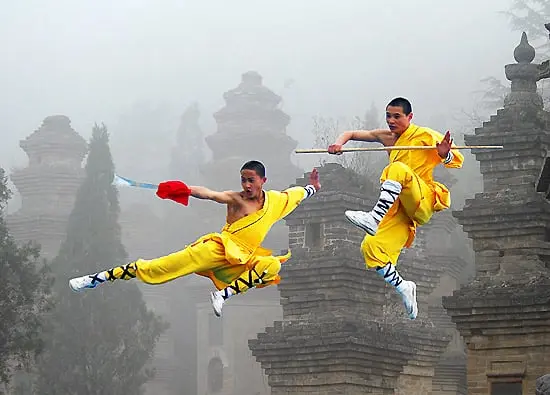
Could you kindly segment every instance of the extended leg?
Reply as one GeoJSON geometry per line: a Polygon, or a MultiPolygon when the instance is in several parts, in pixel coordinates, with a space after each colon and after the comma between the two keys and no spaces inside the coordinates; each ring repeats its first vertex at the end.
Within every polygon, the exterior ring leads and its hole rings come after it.
{"type": "Polygon", "coordinates": [[[378,200],[371,211],[367,212],[361,211],[355,211],[347,210],[345,214],[348,220],[371,235],[375,235],[378,229],[380,223],[397,200],[399,199],[399,203],[404,209],[410,219],[412,219],[421,225],[425,223],[430,219],[433,212],[434,194],[430,187],[406,165],[400,162],[393,162],[386,167],[383,172],[381,178],[382,183],[380,188],[381,192],[378,200]]]}
{"type": "Polygon", "coordinates": [[[409,242],[411,222],[403,208],[399,207],[398,210],[385,217],[375,236],[366,235],[361,245],[361,248],[367,268],[373,268],[388,284],[392,285],[401,296],[407,313],[411,319],[415,319],[418,313],[416,297],[416,284],[411,281],[404,280],[396,269],[396,264],[402,249],[409,242]]]}
{"type": "Polygon", "coordinates": [[[252,269],[241,274],[238,278],[225,288],[211,293],[211,300],[214,313],[220,318],[224,302],[232,296],[246,292],[252,288],[262,288],[279,282],[279,272],[282,264],[278,258],[270,256],[255,257],[256,261],[252,269]]]}
{"type": "Polygon", "coordinates": [[[149,260],[142,259],[93,274],[71,279],[68,284],[75,292],[93,288],[108,281],[138,279],[147,284],[162,284],[187,275],[201,271],[216,269],[227,264],[225,257],[223,244],[210,237],[203,237],[180,251],[161,257],[149,260]]]}

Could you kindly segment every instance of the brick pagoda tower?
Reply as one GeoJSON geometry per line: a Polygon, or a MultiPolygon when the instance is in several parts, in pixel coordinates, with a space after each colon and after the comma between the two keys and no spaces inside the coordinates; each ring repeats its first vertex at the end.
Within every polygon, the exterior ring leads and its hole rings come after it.
{"type": "MultiPolygon", "coordinates": [[[[446,281],[448,265],[452,264],[445,265],[442,255],[449,252],[444,250],[446,241],[450,238],[454,225],[445,221],[445,215],[450,215],[450,211],[443,211],[433,215],[429,223],[424,226],[418,227],[414,243],[411,249],[403,249],[397,267],[404,278],[414,281],[417,285],[417,299],[419,312],[416,320],[411,322],[404,314],[401,296],[395,290],[393,286],[384,283],[387,301],[385,308],[384,322],[399,330],[411,343],[414,351],[400,375],[395,388],[395,393],[399,395],[421,395],[429,393],[438,388],[436,369],[440,367],[440,361],[453,335],[448,326],[442,325],[441,314],[445,311],[434,312],[434,306],[442,299],[438,296],[440,284],[446,281]]],[[[438,179],[450,188],[453,184],[454,179],[448,170],[438,167],[433,175],[443,174],[438,179]]],[[[378,190],[373,197],[378,198],[378,190]]]]}
{"type": "MultiPolygon", "coordinates": [[[[293,164],[290,158],[298,143],[286,134],[286,128],[290,121],[290,117],[278,108],[282,98],[263,85],[261,75],[254,71],[250,71],[243,74],[239,85],[223,94],[226,105],[213,115],[217,123],[217,132],[206,137],[206,142],[212,153],[212,160],[202,166],[201,172],[204,180],[210,186],[219,190],[240,188],[239,169],[246,161],[254,159],[261,161],[266,166],[268,179],[264,189],[284,189],[303,172],[293,164]]],[[[276,250],[286,249],[288,245],[288,233],[284,224],[280,223],[273,227],[265,242],[267,247],[276,250]]],[[[207,229],[218,227],[225,214],[223,207],[213,207],[209,204],[208,212],[213,214],[207,218],[213,218],[215,222],[210,225],[205,222],[207,229]]]]}
{"type": "Polygon", "coordinates": [[[74,203],[76,194],[84,175],[82,164],[83,159],[87,152],[87,143],[71,126],[69,118],[63,115],[53,115],[45,118],[41,126],[29,136],[20,142],[20,146],[28,156],[29,161],[27,167],[14,170],[10,177],[21,196],[21,209],[6,218],[10,231],[18,242],[25,242],[33,240],[41,244],[41,257],[51,259],[56,256],[61,243],[66,238],[66,224],[74,203]]]}
{"type": "Polygon", "coordinates": [[[218,188],[235,188],[235,184],[239,182],[238,172],[241,166],[245,161],[255,158],[266,164],[268,180],[267,188],[278,189],[285,188],[297,177],[301,174],[301,170],[292,164],[290,157],[291,153],[297,147],[297,142],[286,134],[286,128],[290,122],[290,117],[278,107],[281,101],[281,97],[262,84],[262,76],[252,70],[242,75],[241,83],[235,88],[224,93],[225,106],[214,114],[218,127],[217,133],[206,137],[207,144],[212,151],[213,159],[203,167],[203,174],[215,181],[218,188]]]}
{"type": "MultiPolygon", "coordinates": [[[[170,327],[160,336],[151,365],[157,370],[153,380],[148,381],[145,385],[147,395],[159,394],[174,395],[184,393],[197,394],[197,346],[196,301],[208,300],[208,288],[201,287],[195,298],[194,291],[197,280],[194,275],[166,283],[161,287],[139,286],[148,305],[169,322],[170,327]]],[[[194,216],[197,200],[192,200],[188,208],[173,202],[162,201],[149,193],[144,193],[142,202],[126,205],[121,216],[121,225],[123,229],[123,241],[129,252],[131,259],[160,256],[182,249],[199,235],[192,223],[197,220],[194,216]]],[[[169,166],[166,170],[167,179],[177,179],[185,181],[189,185],[203,184],[198,171],[204,160],[204,137],[199,124],[200,113],[198,105],[195,103],[184,109],[180,118],[180,123],[175,136],[175,144],[171,150],[169,166]]],[[[127,191],[135,194],[138,191],[127,191]]]]}
{"type": "MultiPolygon", "coordinates": [[[[194,276],[180,283],[179,289],[173,288],[174,306],[180,317],[174,323],[174,333],[185,333],[176,342],[181,360],[186,362],[180,373],[187,381],[186,388],[201,394],[231,395],[235,393],[249,393],[269,395],[267,380],[260,366],[250,354],[247,341],[280,316],[279,294],[276,287],[271,287],[234,298],[224,306],[223,318],[214,317],[208,295],[213,288],[209,280],[194,276]],[[188,358],[196,358],[191,366],[188,362],[188,358]],[[188,380],[194,373],[194,382],[188,380]],[[246,380],[235,379],[246,376],[246,380]]],[[[212,152],[212,159],[200,167],[200,184],[217,190],[240,189],[239,168],[248,160],[256,159],[266,164],[268,180],[264,189],[285,189],[302,171],[292,164],[290,156],[297,143],[285,133],[290,117],[278,108],[282,98],[262,84],[262,76],[252,71],[243,74],[239,86],[224,93],[225,106],[213,115],[217,123],[217,131],[204,139],[212,152]]],[[[221,230],[225,220],[225,206],[211,202],[194,199],[191,207],[180,209],[187,219],[179,225],[180,238],[191,241],[203,234],[221,230]]],[[[283,222],[274,226],[264,243],[265,247],[277,252],[288,249],[288,230],[283,222]]],[[[196,132],[190,125],[186,130],[196,132]]]]}
{"type": "Polygon", "coordinates": [[[506,76],[511,82],[511,91],[500,110],[472,134],[464,137],[467,144],[496,144],[505,146],[503,150],[474,150],[483,176],[483,192],[466,201],[464,208],[455,214],[472,240],[475,253],[476,272],[474,280],[444,299],[444,305],[467,344],[467,372],[469,393],[482,394],[512,393],[516,394],[534,394],[536,378],[550,372],[550,271],[550,241],[549,237],[550,209],[548,194],[550,168],[547,153],[550,146],[550,113],[543,111],[542,99],[537,92],[537,80],[550,77],[550,61],[540,65],[532,64],[536,52],[523,32],[520,44],[514,50],[515,64],[505,65],[506,76]]]}
{"type": "MultiPolygon", "coordinates": [[[[438,329],[445,331],[448,336],[452,338],[447,348],[436,365],[432,385],[432,395],[467,395],[465,344],[442,304],[442,297],[450,295],[467,280],[473,268],[472,252],[467,240],[453,215],[451,210],[445,210],[433,216],[430,222],[423,227],[425,236],[429,243],[427,254],[430,265],[439,266],[444,270],[436,287],[429,296],[428,307],[429,318],[438,329]]],[[[434,173],[436,179],[451,188],[456,184],[457,180],[447,168],[439,166],[434,173]]]]}
{"type": "MultiPolygon", "coordinates": [[[[323,188],[316,196],[305,202],[286,219],[290,229],[290,246],[294,257],[283,266],[281,274],[283,279],[279,287],[284,318],[249,342],[249,347],[268,375],[273,395],[310,393],[315,394],[407,394],[412,395],[429,393],[435,364],[449,341],[425,318],[413,322],[403,318],[404,312],[400,301],[391,303],[395,290],[389,288],[374,271],[367,271],[359,249],[364,234],[346,220],[343,214],[346,209],[361,209],[372,206],[379,193],[378,186],[367,184],[354,173],[337,164],[327,164],[319,169],[323,188]]],[[[432,278],[424,276],[419,282],[419,293],[431,288],[432,278]]],[[[307,175],[296,184],[304,184],[307,175]]],[[[402,264],[414,266],[410,261],[402,264]]]]}

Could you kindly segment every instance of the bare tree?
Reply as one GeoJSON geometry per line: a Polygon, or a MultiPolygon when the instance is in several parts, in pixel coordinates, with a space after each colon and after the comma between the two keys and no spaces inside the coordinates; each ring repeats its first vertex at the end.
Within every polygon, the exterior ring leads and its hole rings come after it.
{"type": "MultiPolygon", "coordinates": [[[[536,56],[533,62],[541,62],[550,58],[550,42],[545,25],[550,21],[550,2],[547,0],[514,0],[509,10],[501,12],[509,18],[511,30],[521,32],[526,32],[530,44],[536,49],[536,56]]],[[[480,81],[488,85],[487,90],[488,95],[484,97],[484,103],[488,106],[493,105],[493,111],[503,104],[494,98],[504,95],[510,90],[508,84],[504,85],[497,79],[493,77],[490,77],[480,81]]],[[[546,80],[541,80],[538,85],[538,90],[543,99],[545,109],[550,109],[550,81],[546,80]]]]}
{"type": "MultiPolygon", "coordinates": [[[[322,147],[327,147],[335,141],[339,134],[346,130],[370,129],[379,128],[381,123],[378,116],[378,112],[373,103],[363,118],[356,116],[349,120],[342,118],[336,118],[314,117],[312,132],[315,138],[315,146],[322,147]]],[[[363,175],[374,181],[378,179],[383,168],[387,163],[387,153],[383,152],[352,152],[341,155],[322,156],[319,160],[320,165],[327,163],[339,163],[344,167],[349,168],[361,175],[363,175]]],[[[358,147],[373,146],[374,143],[351,141],[346,144],[346,147],[358,147]]]]}

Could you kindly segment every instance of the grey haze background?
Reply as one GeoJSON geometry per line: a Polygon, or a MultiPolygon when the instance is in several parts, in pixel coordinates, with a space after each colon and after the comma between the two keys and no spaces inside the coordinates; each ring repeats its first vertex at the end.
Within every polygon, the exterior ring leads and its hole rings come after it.
{"type": "Polygon", "coordinates": [[[8,169],[26,164],[26,157],[17,142],[35,130],[46,116],[60,113],[69,116],[76,131],[88,139],[94,122],[106,122],[116,146],[112,149],[116,158],[138,136],[119,132],[125,119],[145,108],[162,113],[166,123],[158,126],[174,136],[182,110],[196,100],[201,108],[201,125],[207,135],[216,131],[212,114],[224,105],[222,93],[238,85],[242,72],[256,69],[264,78],[264,84],[284,97],[283,109],[293,118],[287,132],[304,148],[312,146],[311,119],[316,115],[331,117],[363,115],[373,101],[378,107],[383,122],[383,107],[393,96],[406,96],[412,100],[417,123],[429,123],[433,117],[449,119],[458,108],[472,108],[472,92],[481,87],[479,79],[491,75],[504,80],[504,64],[514,62],[512,53],[521,35],[512,31],[506,18],[498,12],[509,9],[510,0],[465,0],[457,2],[432,0],[415,1],[335,0],[331,1],[173,0],[19,0],[15,2],[3,1],[0,17],[0,37],[3,54],[0,64],[0,114],[2,137],[0,148],[1,165],[8,169]]]}

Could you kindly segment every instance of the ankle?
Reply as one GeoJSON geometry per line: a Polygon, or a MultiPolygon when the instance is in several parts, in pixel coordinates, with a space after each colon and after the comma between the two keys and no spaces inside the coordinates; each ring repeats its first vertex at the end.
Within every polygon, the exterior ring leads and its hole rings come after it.
{"type": "Polygon", "coordinates": [[[220,290],[216,291],[216,294],[220,296],[225,300],[229,299],[231,296],[235,295],[235,291],[230,287],[227,287],[227,288],[220,290]]]}
{"type": "Polygon", "coordinates": [[[391,263],[387,263],[384,267],[378,266],[375,271],[383,278],[385,282],[389,284],[394,286],[398,291],[401,289],[405,289],[406,285],[402,285],[407,282],[401,277],[395,266],[391,263]]]}

